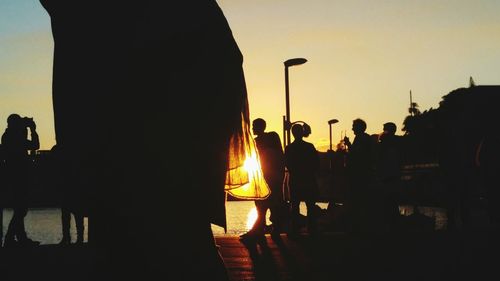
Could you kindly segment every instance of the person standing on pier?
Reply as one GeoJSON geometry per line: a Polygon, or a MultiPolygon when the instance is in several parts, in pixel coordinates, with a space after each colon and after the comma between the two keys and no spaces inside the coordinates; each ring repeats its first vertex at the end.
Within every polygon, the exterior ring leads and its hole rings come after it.
{"type": "Polygon", "coordinates": [[[283,197],[283,181],[285,173],[284,160],[284,155],[279,135],[275,131],[266,132],[266,121],[260,117],[252,121],[253,134],[256,135],[255,140],[264,177],[271,190],[270,196],[263,200],[256,200],[255,204],[257,211],[257,218],[251,230],[239,237],[244,240],[255,240],[263,237],[266,230],[266,215],[268,209],[270,212],[270,220],[272,223],[272,229],[271,236],[275,238],[280,235],[283,227],[286,206],[283,197]]]}
{"type": "Polygon", "coordinates": [[[8,226],[7,232],[5,236],[4,247],[21,246],[37,246],[41,243],[34,241],[27,237],[24,223],[24,219],[28,212],[29,199],[27,198],[32,178],[32,163],[28,151],[39,150],[39,138],[36,129],[36,125],[32,118],[22,117],[17,114],[11,114],[7,120],[8,126],[1,138],[4,154],[7,179],[8,184],[12,191],[13,216],[8,226]],[[30,133],[30,138],[28,138],[28,128],[30,133]]]}
{"type": "Polygon", "coordinates": [[[397,127],[395,123],[391,122],[386,122],[383,126],[383,131],[379,138],[377,153],[376,178],[380,190],[382,206],[381,213],[383,224],[387,230],[392,230],[397,224],[399,217],[398,193],[400,188],[401,168],[401,160],[402,156],[401,139],[396,133],[397,127]]]}
{"type": "Polygon", "coordinates": [[[346,165],[349,181],[349,194],[347,202],[347,207],[349,215],[351,219],[351,230],[356,232],[366,230],[370,221],[369,216],[372,210],[371,205],[375,203],[372,196],[375,171],[376,143],[372,137],[365,132],[367,126],[365,121],[359,118],[352,121],[352,130],[355,136],[354,141],[351,143],[349,138],[345,136],[344,141],[348,149],[346,165]]]}
{"type": "Polygon", "coordinates": [[[285,164],[289,172],[289,181],[291,205],[291,218],[290,234],[293,236],[297,234],[300,228],[300,202],[305,201],[307,209],[307,227],[309,234],[317,234],[316,207],[316,202],[319,191],[316,179],[316,173],[318,172],[320,165],[318,153],[313,144],[303,140],[304,134],[304,127],[300,124],[294,124],[291,129],[294,141],[285,148],[285,164]]]}

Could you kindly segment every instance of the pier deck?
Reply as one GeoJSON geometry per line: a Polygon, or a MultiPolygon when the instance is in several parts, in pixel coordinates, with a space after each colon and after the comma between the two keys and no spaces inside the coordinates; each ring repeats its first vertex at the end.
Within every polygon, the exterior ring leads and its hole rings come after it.
{"type": "MultiPolygon", "coordinates": [[[[500,274],[498,270],[500,247],[500,232],[498,228],[486,228],[451,232],[447,231],[400,233],[372,234],[325,233],[315,237],[304,235],[291,239],[284,234],[278,239],[274,240],[268,235],[265,240],[255,244],[243,244],[237,236],[221,236],[216,238],[231,281],[248,280],[394,280],[402,281],[419,280],[500,280],[500,274]]],[[[37,280],[100,280],[93,269],[100,258],[100,253],[85,243],[83,246],[61,247],[57,245],[45,245],[29,249],[12,249],[0,248],[0,280],[37,280]]]]}

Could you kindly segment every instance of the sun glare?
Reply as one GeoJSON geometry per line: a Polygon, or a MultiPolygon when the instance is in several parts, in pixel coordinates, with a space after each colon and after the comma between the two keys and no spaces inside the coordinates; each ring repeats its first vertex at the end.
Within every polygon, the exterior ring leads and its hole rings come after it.
{"type": "Polygon", "coordinates": [[[259,168],[259,163],[256,156],[254,155],[252,155],[247,157],[244,163],[244,169],[251,175],[252,175],[258,171],[260,167],[259,168]]]}
{"type": "MultiPolygon", "coordinates": [[[[251,155],[247,155],[247,157],[244,162],[243,168],[248,174],[250,180],[253,180],[255,175],[259,172],[260,166],[259,162],[255,154],[251,155]]],[[[247,184],[242,187],[245,190],[249,188],[250,186],[251,185],[247,184]]]]}
{"type": "Polygon", "coordinates": [[[257,218],[257,211],[255,207],[253,207],[249,212],[247,216],[247,221],[246,226],[247,230],[251,229],[253,226],[257,218]]]}

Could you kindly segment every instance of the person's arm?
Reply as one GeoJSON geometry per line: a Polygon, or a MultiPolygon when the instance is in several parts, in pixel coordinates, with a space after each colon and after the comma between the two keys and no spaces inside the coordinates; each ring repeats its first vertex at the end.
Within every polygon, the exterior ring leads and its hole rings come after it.
{"type": "Polygon", "coordinates": [[[343,140],[345,145],[346,145],[347,148],[351,148],[352,143],[351,143],[349,138],[346,136],[345,136],[343,140]]]}
{"type": "Polygon", "coordinates": [[[35,122],[32,122],[29,127],[31,136],[31,140],[29,141],[28,142],[27,149],[30,150],[38,150],[40,146],[39,139],[39,137],[36,131],[36,126],[35,122]]]}

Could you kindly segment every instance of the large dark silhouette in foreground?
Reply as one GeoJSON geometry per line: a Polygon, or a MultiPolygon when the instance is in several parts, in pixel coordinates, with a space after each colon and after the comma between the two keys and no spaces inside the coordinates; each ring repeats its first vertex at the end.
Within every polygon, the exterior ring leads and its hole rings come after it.
{"type": "Polygon", "coordinates": [[[79,184],[94,191],[90,197],[89,242],[106,255],[98,272],[110,277],[135,277],[146,280],[155,276],[168,280],[224,280],[225,270],[213,238],[210,223],[225,226],[224,191],[228,146],[231,134],[241,126],[241,112],[248,107],[242,67],[242,57],[223,13],[214,1],[105,1],[94,4],[83,3],[79,5],[65,1],[41,0],[50,15],[55,44],[53,94],[56,136],[62,159],[72,170],[79,184]]]}

